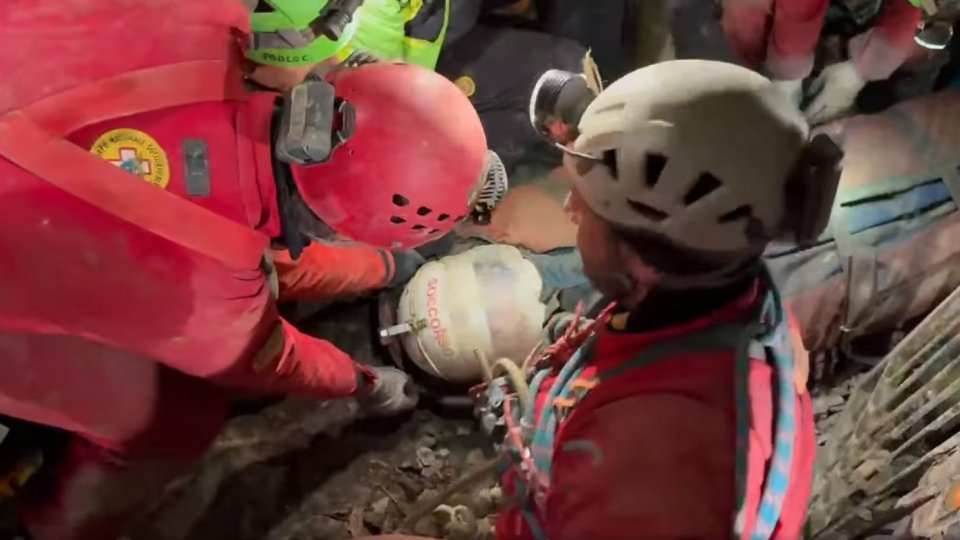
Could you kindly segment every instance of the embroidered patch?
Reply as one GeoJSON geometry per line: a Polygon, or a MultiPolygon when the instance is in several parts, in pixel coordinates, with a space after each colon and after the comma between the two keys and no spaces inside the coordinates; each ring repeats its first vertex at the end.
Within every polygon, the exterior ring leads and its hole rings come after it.
{"type": "Polygon", "coordinates": [[[164,150],[155,140],[145,133],[137,130],[126,128],[121,128],[108,131],[96,139],[90,149],[91,153],[156,186],[165,190],[170,180],[170,170],[168,158],[164,150]]]}

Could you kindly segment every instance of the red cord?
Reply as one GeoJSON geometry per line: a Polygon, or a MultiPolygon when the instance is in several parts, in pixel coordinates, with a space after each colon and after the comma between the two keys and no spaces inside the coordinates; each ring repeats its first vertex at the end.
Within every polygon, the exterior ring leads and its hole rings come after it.
{"type": "Polygon", "coordinates": [[[575,311],[573,320],[568,324],[562,336],[554,343],[544,350],[543,357],[549,367],[557,369],[567,362],[572,355],[595,330],[600,325],[608,322],[617,302],[611,302],[600,313],[597,318],[581,329],[580,322],[582,318],[584,309],[583,303],[579,302],[575,311]]]}
{"type": "Polygon", "coordinates": [[[504,401],[504,414],[508,439],[516,448],[523,465],[523,469],[536,480],[536,484],[535,488],[541,488],[546,486],[546,481],[541,472],[537,470],[532,458],[523,442],[519,427],[515,423],[513,418],[511,401],[508,396],[504,401]]]}

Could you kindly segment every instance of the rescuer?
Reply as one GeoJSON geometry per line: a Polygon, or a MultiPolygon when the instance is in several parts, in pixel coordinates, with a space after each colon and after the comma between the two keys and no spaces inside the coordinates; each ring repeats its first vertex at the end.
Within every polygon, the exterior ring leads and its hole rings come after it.
{"type": "Polygon", "coordinates": [[[330,71],[325,81],[311,80],[284,94],[245,91],[235,35],[248,31],[246,10],[232,1],[182,2],[172,0],[145,4],[131,11],[113,1],[72,3],[51,11],[31,2],[0,14],[1,43],[26,47],[56,63],[0,60],[0,67],[19,73],[0,92],[0,195],[5,217],[0,243],[9,257],[0,274],[10,286],[0,290],[0,414],[75,433],[63,456],[47,456],[42,472],[22,495],[25,520],[34,538],[116,538],[126,520],[203,451],[222,426],[236,391],[328,398],[355,395],[370,414],[394,414],[414,406],[403,372],[360,365],[330,343],[301,333],[277,315],[276,298],[363,292],[397,283],[405,252],[441,236],[466,217],[486,175],[487,149],[481,124],[468,100],[449,80],[417,66],[379,63],[330,71]],[[296,274],[298,254],[331,262],[296,274]]]}
{"type": "Polygon", "coordinates": [[[577,241],[586,275],[606,297],[583,325],[574,317],[559,317],[551,327],[558,341],[545,352],[528,387],[509,389],[503,412],[508,432],[503,445],[513,466],[504,477],[505,489],[517,504],[501,514],[496,531],[499,539],[776,538],[799,539],[810,485],[815,442],[802,348],[794,351],[797,335],[788,329],[788,316],[760,258],[769,241],[777,238],[811,242],[824,229],[835,192],[841,152],[825,135],[811,139],[801,113],[765,78],[745,68],[721,62],[680,60],[660,63],[632,72],[600,93],[579,119],[576,139],[565,150],[565,165],[574,182],[565,207],[578,225],[577,241]]]}

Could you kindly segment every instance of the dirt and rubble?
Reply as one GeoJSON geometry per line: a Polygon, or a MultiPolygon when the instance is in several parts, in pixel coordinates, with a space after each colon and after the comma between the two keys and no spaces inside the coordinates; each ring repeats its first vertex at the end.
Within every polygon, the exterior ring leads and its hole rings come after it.
{"type": "MultiPolygon", "coordinates": [[[[172,486],[131,535],[135,540],[338,540],[399,531],[412,514],[425,514],[424,518],[410,524],[408,532],[454,540],[480,540],[491,536],[489,515],[500,498],[493,474],[485,474],[432,513],[430,501],[457,480],[489,463],[492,454],[486,440],[477,431],[469,410],[449,412],[421,409],[411,416],[399,419],[363,419],[353,399],[323,402],[290,399],[255,413],[234,418],[193,475],[172,486]]],[[[382,364],[388,362],[385,352],[375,344],[370,301],[338,307],[335,318],[322,311],[303,326],[313,334],[329,339],[363,363],[382,364]]]]}
{"type": "MultiPolygon", "coordinates": [[[[201,465],[197,475],[172,488],[145,525],[132,535],[138,540],[195,540],[219,538],[242,540],[338,540],[400,530],[402,522],[449,484],[488,462],[483,439],[474,432],[472,420],[442,418],[428,411],[419,411],[405,421],[357,420],[357,406],[348,399],[319,405],[300,401],[287,401],[256,415],[235,419],[201,465]]],[[[410,532],[436,537],[483,538],[484,523],[474,523],[490,513],[498,495],[491,488],[495,479],[490,475],[450,500],[448,512],[429,513],[410,532]],[[464,522],[460,528],[470,535],[451,535],[444,523],[451,520],[464,522]]]]}
{"type": "MultiPolygon", "coordinates": [[[[439,509],[431,511],[446,488],[488,464],[493,456],[487,440],[479,433],[469,410],[452,412],[423,408],[401,419],[363,419],[355,402],[349,399],[325,402],[291,399],[234,418],[192,476],[175,483],[130,534],[134,540],[204,540],[226,538],[240,540],[344,540],[382,533],[405,532],[452,540],[482,540],[492,537],[491,524],[501,497],[494,475],[489,473],[459,492],[443,499],[439,509]]],[[[373,365],[390,362],[374,338],[373,303],[365,301],[314,315],[305,326],[313,334],[327,338],[359,360],[373,365]]],[[[868,366],[846,361],[812,390],[818,445],[823,451],[837,431],[845,405],[866,376],[868,366]]],[[[872,538],[905,538],[905,526],[901,523],[872,538]]]]}

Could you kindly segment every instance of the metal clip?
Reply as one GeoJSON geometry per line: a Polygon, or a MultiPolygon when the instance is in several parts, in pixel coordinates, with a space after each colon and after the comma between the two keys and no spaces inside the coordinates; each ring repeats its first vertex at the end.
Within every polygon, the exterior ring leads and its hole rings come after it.
{"type": "Polygon", "coordinates": [[[407,333],[415,332],[423,329],[427,327],[427,323],[426,319],[420,319],[420,320],[409,322],[405,322],[380,329],[379,334],[380,338],[388,338],[407,333]]]}

